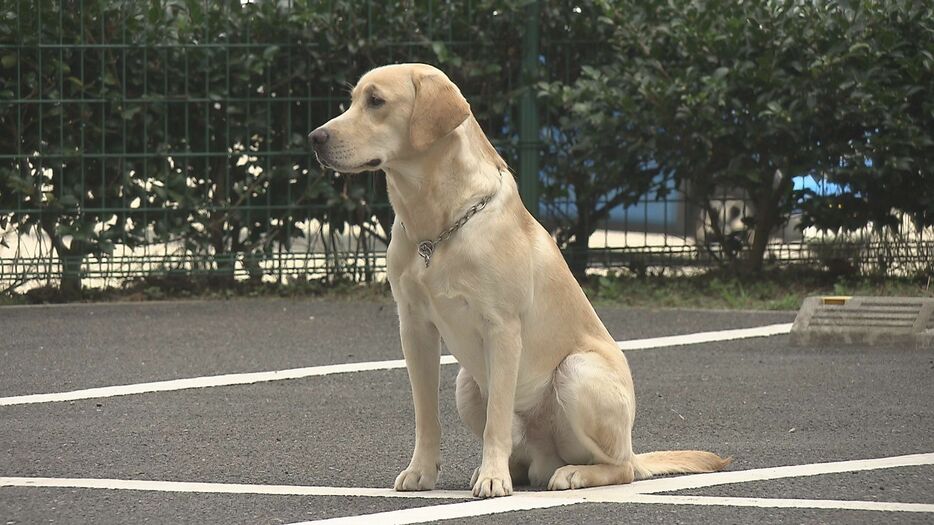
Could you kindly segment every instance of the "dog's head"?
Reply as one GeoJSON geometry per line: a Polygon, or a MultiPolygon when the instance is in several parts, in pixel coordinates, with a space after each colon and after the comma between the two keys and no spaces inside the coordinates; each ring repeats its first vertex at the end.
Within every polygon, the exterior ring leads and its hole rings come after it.
{"type": "Polygon", "coordinates": [[[403,159],[426,151],[438,140],[453,131],[471,114],[469,105],[458,89],[440,70],[426,64],[401,64],[379,67],[365,74],[353,89],[350,107],[342,114],[310,133],[309,138],[318,159],[324,165],[342,173],[354,173],[381,168],[397,159],[403,159]]]}

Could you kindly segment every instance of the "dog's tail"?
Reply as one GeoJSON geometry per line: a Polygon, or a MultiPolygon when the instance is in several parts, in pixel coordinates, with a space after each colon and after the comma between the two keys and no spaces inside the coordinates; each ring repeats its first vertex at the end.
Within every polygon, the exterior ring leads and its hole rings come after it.
{"type": "Polygon", "coordinates": [[[732,458],[723,458],[711,452],[691,450],[683,450],[681,451],[661,451],[638,454],[633,456],[633,465],[635,473],[635,479],[643,479],[662,474],[678,474],[714,472],[724,469],[732,462],[732,458]]]}

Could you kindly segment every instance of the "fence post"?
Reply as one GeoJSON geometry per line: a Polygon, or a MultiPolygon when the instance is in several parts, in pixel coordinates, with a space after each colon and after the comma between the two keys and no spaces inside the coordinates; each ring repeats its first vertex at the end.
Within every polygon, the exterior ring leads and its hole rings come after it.
{"type": "Polygon", "coordinates": [[[521,83],[523,90],[520,101],[519,144],[519,188],[521,197],[526,207],[533,216],[537,217],[539,209],[539,129],[538,106],[534,83],[538,80],[539,50],[540,2],[536,0],[528,3],[524,9],[525,19],[522,48],[521,83]]]}

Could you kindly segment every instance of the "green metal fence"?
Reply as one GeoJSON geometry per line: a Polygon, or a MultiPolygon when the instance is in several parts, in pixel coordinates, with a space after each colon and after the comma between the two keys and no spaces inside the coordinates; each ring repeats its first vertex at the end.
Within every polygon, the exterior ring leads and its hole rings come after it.
{"type": "MultiPolygon", "coordinates": [[[[380,176],[341,177],[319,169],[306,143],[305,134],[341,111],[348,83],[374,65],[399,61],[479,61],[491,46],[507,45],[492,39],[479,43],[458,20],[473,17],[473,6],[458,7],[445,2],[417,2],[392,5],[375,2],[226,2],[38,1],[4,1],[0,34],[0,116],[4,138],[0,146],[0,292],[47,284],[70,288],[119,284],[129,278],[176,274],[205,275],[221,280],[376,279],[383,267],[387,225],[392,219],[380,176]]],[[[515,81],[499,68],[477,73],[480,83],[464,79],[467,89],[489,90],[482,77],[493,75],[499,87],[515,81]]],[[[523,149],[534,153],[534,141],[524,140],[523,149]]],[[[491,112],[505,113],[502,105],[491,112]]]]}
{"type": "MultiPolygon", "coordinates": [[[[0,7],[0,292],[21,291],[43,284],[73,290],[83,287],[116,286],[132,279],[165,276],[197,276],[218,281],[372,280],[381,278],[390,212],[381,175],[344,177],[319,169],[306,143],[306,133],[340,112],[347,99],[347,86],[373,65],[420,60],[444,67],[463,90],[482,125],[517,172],[524,201],[548,226],[557,227],[561,215],[574,213],[569,199],[539,197],[542,129],[554,129],[536,94],[537,81],[572,78],[596,42],[564,38],[571,25],[586,27],[588,13],[573,2],[449,2],[431,0],[385,3],[368,1],[230,0],[2,0],[0,7]]],[[[711,266],[730,248],[703,242],[709,225],[684,193],[674,192],[662,201],[649,196],[603,220],[601,236],[588,250],[591,263],[608,267],[711,266]]],[[[870,261],[882,254],[904,263],[924,263],[931,254],[930,241],[902,246],[879,238],[808,239],[794,233],[769,249],[773,258],[794,261],[835,259],[870,261]]],[[[716,205],[721,228],[736,219],[732,210],[743,198],[725,193],[716,205]]]]}

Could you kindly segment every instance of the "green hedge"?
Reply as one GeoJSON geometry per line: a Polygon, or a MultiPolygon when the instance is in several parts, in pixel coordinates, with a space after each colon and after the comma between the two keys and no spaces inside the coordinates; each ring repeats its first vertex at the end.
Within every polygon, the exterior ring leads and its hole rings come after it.
{"type": "MultiPolygon", "coordinates": [[[[306,133],[338,112],[349,84],[374,65],[403,61],[426,61],[444,68],[463,89],[485,129],[514,167],[520,145],[517,128],[525,2],[323,2],[241,1],[1,0],[0,23],[0,229],[42,230],[62,260],[62,288],[79,288],[82,262],[89,257],[107,258],[116,245],[143,246],[174,241],[220,279],[232,279],[235,260],[254,269],[304,234],[298,224],[313,218],[337,229],[355,224],[371,231],[391,220],[381,176],[336,178],[318,168],[305,143],[306,133]]],[[[744,233],[715,239],[720,246],[739,244],[729,255],[745,254],[753,270],[761,264],[767,233],[794,211],[803,211],[804,224],[839,230],[895,224],[902,211],[920,225],[934,224],[934,23],[934,8],[926,1],[762,2],[651,0],[647,1],[541,2],[541,48],[536,88],[542,116],[542,196],[547,201],[572,200],[577,209],[556,224],[562,246],[580,246],[614,205],[667,196],[669,177],[703,208],[718,187],[743,190],[756,205],[744,233]],[[807,173],[846,185],[843,195],[823,196],[791,188],[790,177],[807,173]]],[[[572,261],[579,274],[587,259],[572,261]]]]}
{"type": "MultiPolygon", "coordinates": [[[[735,247],[724,252],[725,264],[744,264],[754,271],[760,270],[770,234],[794,213],[801,213],[801,226],[843,232],[867,228],[899,230],[906,215],[918,230],[934,225],[934,6],[931,2],[858,0],[845,2],[690,0],[601,2],[604,11],[590,30],[606,36],[604,61],[583,66],[583,75],[574,82],[543,83],[542,92],[562,110],[561,128],[575,130],[576,161],[592,158],[600,166],[622,163],[630,188],[652,190],[647,180],[661,171],[687,192],[688,198],[711,215],[717,245],[735,247]],[[723,191],[740,192],[750,201],[751,213],[742,232],[723,232],[709,202],[723,191]],[[839,193],[823,194],[808,187],[794,188],[792,178],[806,175],[841,186],[839,193]]],[[[602,178],[595,169],[586,181],[593,186],[587,194],[606,194],[620,187],[617,180],[602,178]]]]}
{"type": "Polygon", "coordinates": [[[426,61],[446,66],[478,102],[473,105],[487,126],[501,127],[509,99],[509,61],[488,60],[491,54],[515,47],[517,40],[504,13],[494,17],[490,9],[465,10],[443,3],[428,9],[359,2],[304,3],[169,1],[162,2],[22,0],[4,2],[0,22],[0,126],[12,140],[0,140],[0,229],[12,222],[21,231],[38,228],[50,239],[63,264],[62,288],[73,289],[80,285],[80,266],[87,256],[107,257],[118,243],[131,247],[172,241],[183,242],[187,255],[204,258],[214,275],[233,279],[234,260],[257,261],[270,257],[275,248],[289,249],[294,238],[304,233],[296,224],[314,218],[335,228],[388,222],[389,212],[381,177],[339,179],[319,169],[306,145],[306,133],[335,114],[346,97],[347,84],[375,65],[401,60],[426,61]]]}

